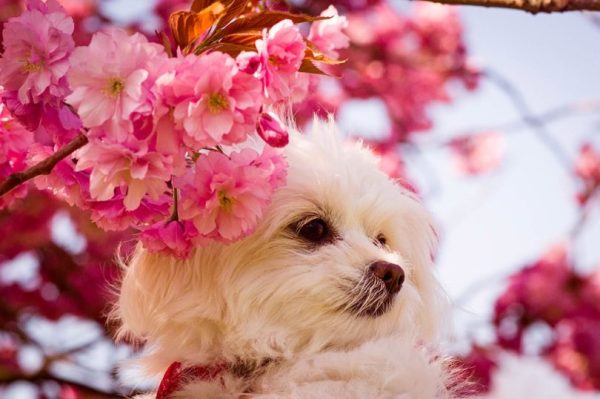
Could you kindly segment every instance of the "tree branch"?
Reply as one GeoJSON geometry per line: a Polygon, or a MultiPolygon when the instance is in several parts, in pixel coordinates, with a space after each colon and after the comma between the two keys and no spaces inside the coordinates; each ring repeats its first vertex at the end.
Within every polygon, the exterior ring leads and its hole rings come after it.
{"type": "Polygon", "coordinates": [[[50,156],[37,164],[22,172],[11,174],[5,181],[0,184],[0,196],[4,195],[21,184],[39,175],[49,174],[57,163],[88,143],[88,139],[82,132],[70,142],[50,156]]]}
{"type": "MultiPolygon", "coordinates": [[[[420,147],[426,147],[427,149],[446,148],[454,137],[482,132],[494,131],[505,135],[522,133],[527,127],[531,127],[530,121],[524,119],[520,116],[519,118],[494,125],[483,125],[457,129],[446,134],[442,138],[436,137],[419,137],[417,142],[420,147]]],[[[600,113],[600,99],[593,99],[589,100],[584,100],[559,106],[548,110],[538,114],[532,114],[530,117],[542,122],[547,126],[555,122],[568,118],[590,113],[600,113]]]]}
{"type": "Polygon", "coordinates": [[[555,157],[567,173],[571,173],[572,167],[572,162],[560,143],[556,141],[547,129],[545,121],[538,118],[532,111],[527,103],[523,94],[505,77],[496,71],[488,69],[482,73],[490,82],[495,84],[511,101],[514,107],[519,114],[522,120],[527,124],[538,139],[555,157]]]}
{"type": "Polygon", "coordinates": [[[67,385],[72,387],[79,391],[80,394],[84,394],[84,397],[101,399],[99,398],[123,398],[122,392],[115,390],[105,390],[99,389],[74,381],[70,380],[51,374],[44,370],[31,375],[8,375],[0,376],[0,386],[10,384],[15,382],[24,381],[39,384],[48,381],[53,381],[61,385],[67,385]]]}
{"type": "Polygon", "coordinates": [[[600,11],[600,0],[425,0],[443,4],[478,6],[500,8],[515,9],[525,11],[534,14],[541,12],[546,13],[573,11],[600,11]]]}

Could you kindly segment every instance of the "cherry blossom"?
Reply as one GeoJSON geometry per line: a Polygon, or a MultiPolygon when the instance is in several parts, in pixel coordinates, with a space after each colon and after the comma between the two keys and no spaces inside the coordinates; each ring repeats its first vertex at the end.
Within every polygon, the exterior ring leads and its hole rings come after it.
{"type": "Polygon", "coordinates": [[[303,59],[306,45],[298,29],[291,21],[286,19],[277,23],[267,31],[263,31],[263,38],[256,41],[257,54],[251,53],[243,53],[241,61],[243,70],[251,71],[256,70],[254,75],[261,79],[266,94],[270,101],[275,102],[282,100],[296,97],[295,91],[302,90],[304,84],[295,85],[295,81],[299,78],[298,71],[303,59]]]}
{"type": "Polygon", "coordinates": [[[213,152],[200,156],[196,163],[195,170],[177,182],[177,187],[181,189],[179,215],[185,219],[191,219],[200,234],[207,237],[227,242],[237,239],[253,231],[267,204],[274,189],[282,183],[281,171],[275,167],[283,162],[270,151],[265,151],[262,155],[251,149],[244,149],[239,152],[234,152],[229,155],[213,152]]]}
{"type": "Polygon", "coordinates": [[[578,199],[581,204],[585,204],[597,191],[600,187],[600,154],[593,148],[591,144],[586,143],[581,148],[579,157],[576,162],[575,169],[575,173],[581,180],[583,188],[578,194],[578,199]]]}
{"type": "MultiPolygon", "coordinates": [[[[23,126],[11,115],[6,106],[0,103],[0,180],[7,178],[10,174],[23,171],[27,167],[26,160],[27,149],[34,143],[33,133],[28,130],[23,126]]],[[[27,194],[27,186],[23,185],[6,196],[0,197],[0,209],[13,203],[17,199],[22,198],[27,194]]]]}
{"type": "Polygon", "coordinates": [[[311,26],[308,38],[321,52],[330,57],[338,57],[339,54],[337,50],[349,47],[349,37],[342,31],[348,27],[348,22],[345,16],[339,16],[336,8],[332,4],[319,15],[330,18],[314,22],[311,26]]]}
{"type": "Polygon", "coordinates": [[[454,156],[454,161],[456,169],[462,174],[473,175],[484,173],[495,169],[501,161],[504,153],[505,143],[503,136],[495,132],[485,132],[472,135],[464,135],[453,138],[449,143],[449,148],[454,156]]]}
{"type": "MultiPolygon", "coordinates": [[[[75,164],[72,159],[68,158],[59,162],[49,174],[36,177],[33,182],[39,190],[48,190],[59,199],[64,201],[70,205],[85,209],[89,208],[88,203],[91,199],[89,192],[89,188],[90,172],[77,172],[75,169],[75,164]]],[[[36,144],[32,145],[28,152],[28,164],[32,166],[53,154],[53,147],[36,144]]]]}
{"type": "Polygon", "coordinates": [[[182,74],[182,79],[171,89],[176,96],[185,95],[187,90],[184,83],[192,79],[193,94],[176,105],[173,113],[175,121],[182,126],[186,134],[184,141],[192,147],[198,148],[220,144],[231,144],[240,142],[246,139],[247,135],[254,131],[255,123],[261,103],[261,94],[260,83],[250,75],[243,72],[239,72],[235,60],[229,55],[218,52],[213,52],[197,58],[193,64],[193,72],[182,74]]]}
{"type": "Polygon", "coordinates": [[[178,258],[188,258],[193,246],[192,241],[194,238],[198,237],[198,233],[194,225],[189,221],[168,221],[166,222],[159,222],[145,229],[140,236],[141,241],[148,250],[156,252],[168,253],[178,258]]]}
{"type": "Polygon", "coordinates": [[[123,141],[131,128],[130,116],[134,112],[150,111],[150,104],[143,84],[149,77],[148,69],[150,64],[160,62],[161,57],[166,57],[162,48],[157,44],[149,43],[145,37],[138,33],[131,35],[121,29],[114,28],[94,35],[89,45],[77,47],[70,58],[70,68],[68,74],[68,81],[73,92],[66,99],[76,110],[86,128],[97,128],[100,133],[113,135],[118,141],[123,141]],[[96,66],[103,64],[101,70],[96,66]]]}
{"type": "Polygon", "coordinates": [[[131,211],[138,207],[143,197],[147,194],[154,200],[158,199],[167,187],[166,182],[170,179],[172,172],[172,161],[170,157],[157,152],[149,152],[144,147],[139,148],[106,142],[92,141],[77,153],[78,159],[76,171],[91,169],[90,182],[90,194],[93,199],[103,201],[112,199],[115,195],[115,187],[126,187],[126,194],[123,201],[126,210],[131,211]]]}
{"type": "Polygon", "coordinates": [[[11,19],[4,25],[3,38],[4,52],[0,61],[0,83],[8,92],[13,91],[17,92],[17,98],[22,104],[37,103],[43,101],[45,97],[62,97],[69,91],[64,78],[69,66],[68,59],[70,54],[74,47],[72,35],[74,27],[73,21],[55,0],[44,2],[38,0],[28,3],[28,10],[17,17],[11,19]]]}

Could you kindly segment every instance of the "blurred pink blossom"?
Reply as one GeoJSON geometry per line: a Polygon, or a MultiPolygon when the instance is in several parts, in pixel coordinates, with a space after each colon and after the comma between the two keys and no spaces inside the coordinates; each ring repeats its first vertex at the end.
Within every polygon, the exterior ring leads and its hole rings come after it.
{"type": "Polygon", "coordinates": [[[504,155],[505,145],[505,141],[504,136],[496,132],[485,132],[481,133],[455,137],[448,142],[448,146],[454,156],[454,163],[457,170],[461,173],[467,175],[475,175],[491,171],[499,165],[504,155]]]}
{"type": "Polygon", "coordinates": [[[555,345],[547,351],[547,355],[557,368],[568,376],[576,387],[580,389],[590,391],[600,389],[600,341],[597,336],[600,330],[600,319],[594,319],[577,317],[577,318],[562,320],[557,327],[556,331],[558,335],[557,341],[555,345]]]}
{"type": "Polygon", "coordinates": [[[522,343],[522,336],[526,328],[534,322],[543,322],[552,327],[557,326],[563,319],[580,317],[596,319],[600,319],[600,293],[593,283],[593,276],[587,276],[577,272],[573,267],[568,256],[567,248],[563,244],[553,246],[536,262],[524,268],[509,278],[509,284],[506,290],[496,299],[494,322],[497,327],[499,343],[507,348],[520,351],[522,343]]]}
{"type": "Polygon", "coordinates": [[[590,143],[586,143],[581,148],[579,157],[575,164],[575,173],[580,179],[583,186],[577,197],[580,203],[585,204],[597,191],[600,187],[600,154],[594,149],[590,143]]]}
{"type": "Polygon", "coordinates": [[[342,31],[348,27],[348,22],[346,17],[338,15],[337,9],[332,4],[319,15],[330,18],[314,22],[311,26],[308,38],[322,53],[330,57],[336,58],[339,56],[338,49],[347,48],[349,45],[349,37],[342,31]]]}

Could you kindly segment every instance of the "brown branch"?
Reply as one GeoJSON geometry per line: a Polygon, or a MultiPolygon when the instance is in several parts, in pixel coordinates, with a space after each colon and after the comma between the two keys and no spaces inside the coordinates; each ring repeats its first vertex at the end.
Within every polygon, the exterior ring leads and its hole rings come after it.
{"type": "Polygon", "coordinates": [[[37,164],[22,172],[11,174],[5,181],[0,184],[0,196],[4,195],[21,184],[39,175],[49,174],[57,163],[88,143],[88,139],[82,132],[70,142],[50,156],[37,164]]]}
{"type": "Polygon", "coordinates": [[[525,11],[534,14],[541,12],[546,13],[573,11],[600,11],[600,0],[425,0],[428,1],[444,4],[478,6],[500,8],[515,9],[525,11]]]}
{"type": "Polygon", "coordinates": [[[75,381],[54,375],[45,370],[39,372],[31,375],[20,374],[18,375],[6,375],[0,376],[0,386],[7,385],[16,382],[24,381],[36,384],[40,384],[47,381],[53,381],[63,386],[67,385],[76,389],[85,398],[93,398],[97,399],[104,398],[109,399],[126,397],[118,390],[106,390],[100,389],[75,381]]]}

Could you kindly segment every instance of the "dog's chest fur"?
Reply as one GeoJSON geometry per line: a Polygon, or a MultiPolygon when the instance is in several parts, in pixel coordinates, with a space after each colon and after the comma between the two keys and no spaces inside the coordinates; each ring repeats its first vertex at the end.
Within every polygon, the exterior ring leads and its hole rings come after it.
{"type": "Polygon", "coordinates": [[[231,365],[227,371],[213,381],[191,381],[171,397],[179,399],[215,399],[219,398],[230,399],[253,398],[270,399],[296,398],[301,399],[363,399],[367,398],[390,399],[446,399],[454,397],[447,387],[453,385],[451,374],[443,359],[433,356],[428,350],[416,346],[414,342],[403,337],[390,337],[369,342],[355,349],[346,351],[330,351],[309,355],[300,355],[295,358],[286,360],[265,358],[261,360],[241,360],[231,365]]]}

